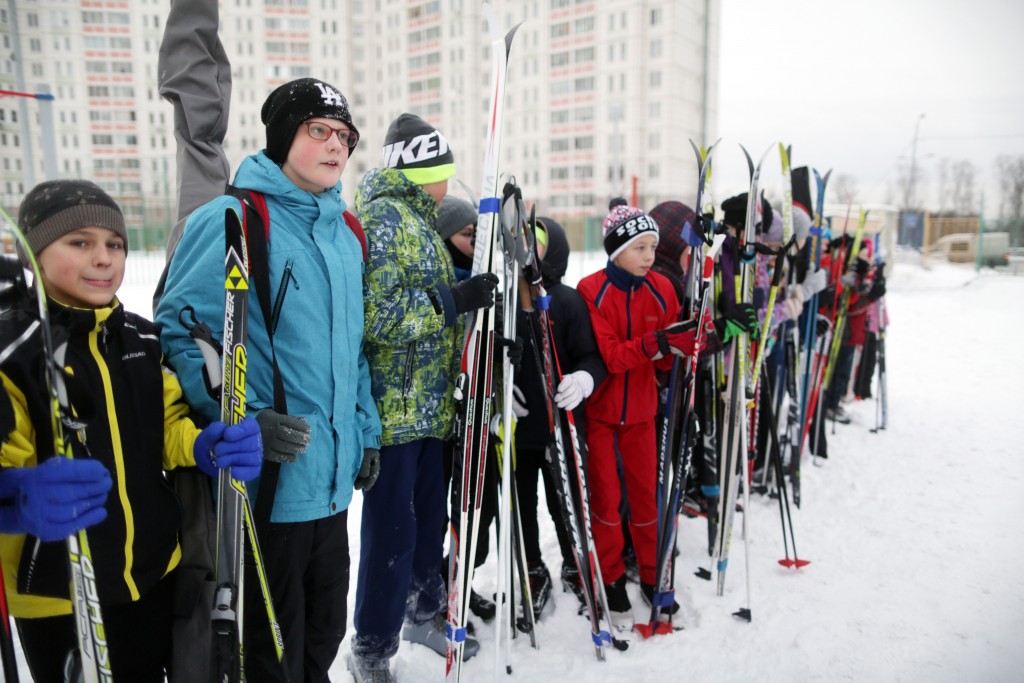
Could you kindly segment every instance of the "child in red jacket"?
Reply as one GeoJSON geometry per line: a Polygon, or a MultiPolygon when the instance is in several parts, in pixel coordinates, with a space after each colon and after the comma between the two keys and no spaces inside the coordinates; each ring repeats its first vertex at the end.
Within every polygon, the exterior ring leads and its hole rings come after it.
{"type": "MultiPolygon", "coordinates": [[[[660,229],[656,221],[622,199],[614,199],[604,223],[604,245],[610,259],[605,268],[580,280],[577,289],[588,305],[597,344],[610,375],[586,402],[588,462],[593,533],[611,613],[629,613],[632,607],[625,589],[625,567],[622,559],[623,537],[619,513],[620,483],[616,465],[616,447],[621,455],[623,477],[630,506],[629,526],[639,566],[641,590],[649,603],[656,579],[657,506],[656,501],[656,440],[655,421],[658,399],[655,369],[670,369],[673,354],[691,355],[697,330],[696,320],[679,322],[680,304],[670,279],[652,270],[660,229]]],[[[716,326],[708,319],[705,324],[707,334],[716,335],[716,326]]],[[[735,326],[722,324],[724,335],[735,326]]]]}

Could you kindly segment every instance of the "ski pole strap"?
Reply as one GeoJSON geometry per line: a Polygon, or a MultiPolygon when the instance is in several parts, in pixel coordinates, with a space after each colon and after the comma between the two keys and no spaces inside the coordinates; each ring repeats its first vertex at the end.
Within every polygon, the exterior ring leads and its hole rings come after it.
{"type": "Polygon", "coordinates": [[[716,484],[717,485],[701,485],[701,490],[702,494],[706,497],[718,497],[720,494],[720,486],[716,484]]]}
{"type": "MultiPolygon", "coordinates": [[[[277,361],[273,338],[269,280],[269,260],[267,244],[269,235],[269,219],[264,198],[261,193],[229,187],[229,193],[234,195],[243,207],[243,226],[249,259],[250,281],[254,286],[264,322],[270,347],[273,371],[273,409],[284,416],[288,413],[282,377],[277,361]]],[[[280,472],[280,463],[266,460],[262,466],[259,490],[254,511],[254,519],[257,529],[265,529],[270,520],[280,472]]]]}
{"type": "Polygon", "coordinates": [[[591,633],[592,640],[597,647],[602,647],[607,644],[610,644],[612,640],[609,632],[605,630],[602,630],[597,633],[591,633]]]}

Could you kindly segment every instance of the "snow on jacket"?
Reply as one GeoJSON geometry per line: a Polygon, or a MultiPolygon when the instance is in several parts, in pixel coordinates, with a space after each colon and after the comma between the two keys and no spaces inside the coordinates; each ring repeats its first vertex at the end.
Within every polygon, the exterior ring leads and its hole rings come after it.
{"type": "Polygon", "coordinates": [[[654,368],[667,369],[671,367],[673,355],[652,362],[642,349],[641,340],[646,333],[663,328],[679,320],[680,306],[671,283],[666,277],[652,271],[643,278],[634,277],[609,262],[605,269],[583,278],[576,287],[588,305],[596,341],[609,374],[606,379],[586,402],[587,421],[595,419],[614,424],[633,424],[653,419],[657,411],[658,394],[654,368]]]}
{"type": "Polygon", "coordinates": [[[462,324],[447,325],[437,290],[439,285],[450,287],[456,282],[450,254],[434,228],[438,209],[435,200],[418,185],[408,180],[399,170],[373,168],[362,178],[354,204],[367,235],[369,250],[366,278],[365,348],[372,375],[372,390],[382,422],[382,444],[389,445],[403,444],[427,437],[445,439],[451,431],[454,419],[453,389],[461,358],[462,324]]]}
{"type": "MultiPolygon", "coordinates": [[[[199,430],[190,418],[176,377],[163,364],[156,326],[139,316],[126,312],[116,300],[111,307],[88,309],[67,307],[50,300],[51,321],[57,337],[68,335],[65,363],[71,405],[84,424],[88,452],[110,471],[114,486],[106,500],[107,519],[88,530],[99,594],[102,604],[124,604],[140,599],[180,562],[178,532],[182,518],[178,502],[164,476],[164,470],[195,464],[191,450],[199,430]]],[[[66,543],[43,543],[28,535],[0,535],[4,579],[11,615],[28,618],[71,614],[66,543]],[[31,573],[25,559],[35,557],[31,573]]],[[[40,339],[23,343],[19,351],[5,362],[0,375],[14,411],[15,427],[0,448],[0,464],[5,467],[32,467],[54,455],[48,397],[45,393],[40,339]]],[[[4,337],[18,325],[4,317],[4,337]]]]}
{"type": "MultiPolygon", "coordinates": [[[[298,189],[262,151],[243,160],[232,184],[265,194],[270,218],[268,249],[270,301],[281,300],[273,340],[290,414],[304,418],[311,427],[311,443],[295,462],[282,464],[271,519],[275,523],[310,521],[347,510],[365,448],[380,446],[380,423],[370,392],[369,366],[362,351],[363,325],[362,249],[358,239],[344,222],[340,186],[317,194],[298,189]]],[[[242,210],[237,199],[223,195],[200,207],[189,218],[168,271],[167,284],[156,315],[166,356],[178,374],[189,404],[210,419],[219,415],[218,404],[206,393],[199,350],[177,317],[185,305],[194,307],[197,319],[209,324],[218,340],[222,334],[224,305],[224,217],[226,209],[242,210]]],[[[247,404],[251,415],[273,404],[271,347],[254,287],[249,292],[247,404]]],[[[251,483],[249,493],[258,495],[258,482],[251,483]]]]}

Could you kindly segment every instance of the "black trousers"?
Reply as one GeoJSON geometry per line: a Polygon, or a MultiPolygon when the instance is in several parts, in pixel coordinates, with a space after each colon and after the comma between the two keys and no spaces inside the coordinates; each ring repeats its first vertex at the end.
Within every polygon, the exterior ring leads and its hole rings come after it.
{"type": "MultiPolygon", "coordinates": [[[[285,659],[292,683],[327,683],[329,670],[335,659],[346,630],[350,562],[346,511],[329,517],[298,523],[271,523],[259,536],[263,559],[277,617],[284,639],[285,659]]],[[[271,637],[265,606],[251,553],[247,551],[244,596],[245,622],[245,672],[248,683],[285,680],[271,637]]]]}
{"type": "MultiPolygon", "coordinates": [[[[170,662],[171,648],[171,624],[175,579],[173,571],[136,602],[120,605],[101,605],[114,681],[129,681],[141,683],[161,683],[170,662]]],[[[23,650],[35,683],[64,683],[64,666],[68,653],[77,647],[74,616],[68,615],[47,618],[15,619],[23,650]]]]}
{"type": "MultiPolygon", "coordinates": [[[[560,477],[556,477],[552,470],[558,465],[546,463],[546,450],[522,447],[517,448],[515,474],[522,532],[527,563],[531,567],[541,564],[542,560],[539,538],[538,515],[538,472],[543,479],[547,506],[555,529],[563,564],[574,567],[573,551],[567,523],[564,516],[563,507],[559,492],[561,488],[560,477]]],[[[570,482],[575,481],[575,471],[570,471],[570,482]]],[[[570,462],[568,467],[572,470],[573,466],[570,462]]]]}

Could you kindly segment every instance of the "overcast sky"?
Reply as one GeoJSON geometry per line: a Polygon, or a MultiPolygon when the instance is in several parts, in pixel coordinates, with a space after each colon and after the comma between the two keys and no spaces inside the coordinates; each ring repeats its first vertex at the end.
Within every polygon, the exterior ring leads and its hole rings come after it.
{"type": "MultiPolygon", "coordinates": [[[[886,201],[888,186],[896,186],[899,164],[910,159],[915,125],[921,113],[916,163],[924,176],[918,192],[931,208],[938,208],[938,163],[942,158],[971,160],[986,191],[986,215],[997,216],[999,199],[994,170],[994,159],[1001,154],[1024,156],[1024,0],[722,0],[719,132],[724,144],[715,157],[715,195],[722,198],[745,188],[747,171],[737,143],[743,143],[756,158],[774,140],[793,145],[794,165],[806,165],[855,177],[861,202],[886,201]]],[[[779,183],[779,163],[774,152],[766,163],[764,184],[779,183]]]]}

